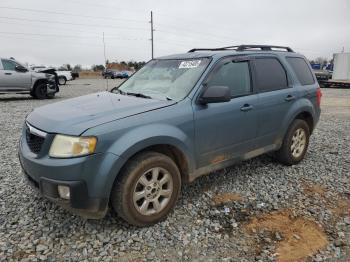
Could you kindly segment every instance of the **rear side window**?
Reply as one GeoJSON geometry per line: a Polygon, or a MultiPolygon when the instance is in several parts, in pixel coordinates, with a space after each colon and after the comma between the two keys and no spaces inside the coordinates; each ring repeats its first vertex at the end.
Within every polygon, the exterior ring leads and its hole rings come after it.
{"type": "Polygon", "coordinates": [[[230,88],[232,97],[247,95],[251,93],[250,73],[249,66],[248,62],[234,62],[230,61],[221,65],[216,72],[212,75],[207,83],[208,86],[215,86],[213,85],[222,86],[226,86],[230,88]]]}
{"type": "Polygon", "coordinates": [[[261,92],[265,92],[282,89],[287,88],[288,84],[286,72],[280,62],[275,58],[255,58],[255,66],[256,78],[257,86],[261,92]]]}
{"type": "Polygon", "coordinates": [[[290,64],[298,79],[302,86],[303,85],[310,85],[315,83],[315,82],[310,69],[307,64],[303,58],[293,57],[288,57],[286,61],[290,64]]]}
{"type": "Polygon", "coordinates": [[[2,59],[1,62],[2,60],[3,68],[4,70],[8,70],[15,71],[16,63],[13,62],[8,60],[2,59]]]}

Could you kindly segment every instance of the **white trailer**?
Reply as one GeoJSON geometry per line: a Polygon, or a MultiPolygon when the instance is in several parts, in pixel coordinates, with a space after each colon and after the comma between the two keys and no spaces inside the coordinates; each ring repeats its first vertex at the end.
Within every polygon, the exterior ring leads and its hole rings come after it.
{"type": "Polygon", "coordinates": [[[334,68],[332,77],[333,78],[324,83],[325,88],[326,87],[345,88],[350,88],[350,53],[337,53],[333,55],[334,59],[334,68]]]}

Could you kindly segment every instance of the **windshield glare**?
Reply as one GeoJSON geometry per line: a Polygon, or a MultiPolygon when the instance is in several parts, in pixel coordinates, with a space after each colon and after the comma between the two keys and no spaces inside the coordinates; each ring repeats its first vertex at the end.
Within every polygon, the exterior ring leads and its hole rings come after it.
{"type": "Polygon", "coordinates": [[[142,94],[153,98],[165,100],[165,99],[178,101],[183,99],[191,90],[194,86],[203,72],[211,60],[208,58],[198,58],[200,59],[180,60],[153,60],[148,63],[117,89],[124,93],[131,93],[142,94]]]}

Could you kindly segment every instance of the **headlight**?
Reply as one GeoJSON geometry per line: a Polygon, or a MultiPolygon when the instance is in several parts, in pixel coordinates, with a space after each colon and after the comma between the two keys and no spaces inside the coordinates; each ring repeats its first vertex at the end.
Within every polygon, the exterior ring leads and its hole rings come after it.
{"type": "Polygon", "coordinates": [[[62,135],[56,135],[54,139],[50,148],[49,155],[51,157],[66,158],[73,157],[82,156],[94,153],[96,147],[97,139],[96,137],[77,137],[62,135]]]}

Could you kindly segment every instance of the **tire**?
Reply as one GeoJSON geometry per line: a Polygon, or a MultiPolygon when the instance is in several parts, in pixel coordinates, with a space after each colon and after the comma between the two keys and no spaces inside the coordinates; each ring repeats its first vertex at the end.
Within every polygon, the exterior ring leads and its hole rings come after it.
{"type": "Polygon", "coordinates": [[[277,160],[283,164],[288,165],[292,165],[297,164],[302,161],[307,151],[308,145],[309,145],[310,131],[308,124],[303,120],[299,119],[295,119],[289,128],[285,136],[281,147],[276,153],[277,160]]]}
{"type": "Polygon", "coordinates": [[[59,75],[58,80],[59,85],[65,85],[67,81],[66,77],[62,76],[60,76],[59,75]]]}
{"type": "Polygon", "coordinates": [[[178,168],[172,159],[165,155],[155,152],[142,152],[127,162],[126,165],[118,176],[114,184],[111,195],[111,204],[117,215],[129,223],[136,226],[149,226],[165,219],[168,214],[175,205],[181,190],[181,176],[178,168]]]}
{"type": "Polygon", "coordinates": [[[47,84],[45,83],[38,83],[35,87],[34,89],[33,96],[34,97],[37,99],[46,99],[47,97],[47,84]]]}
{"type": "Polygon", "coordinates": [[[111,79],[114,79],[116,77],[112,76],[111,75],[111,79]]]}
{"type": "Polygon", "coordinates": [[[51,94],[47,94],[47,98],[50,99],[54,99],[55,97],[55,93],[49,93],[51,94]]]}

